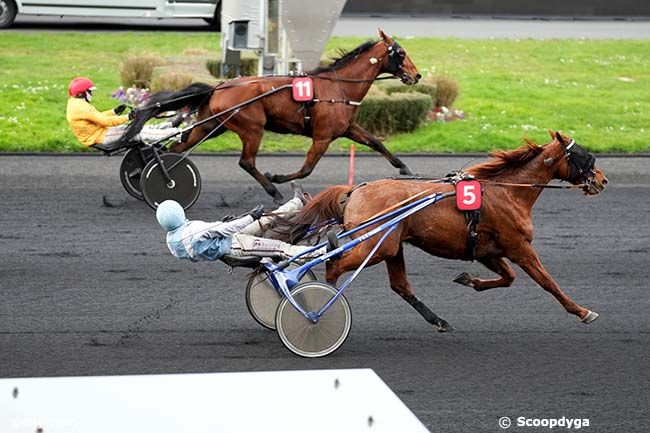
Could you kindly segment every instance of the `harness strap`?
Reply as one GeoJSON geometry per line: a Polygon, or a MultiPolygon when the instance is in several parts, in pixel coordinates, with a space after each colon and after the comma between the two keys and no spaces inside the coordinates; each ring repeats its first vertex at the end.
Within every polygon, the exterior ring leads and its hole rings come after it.
{"type": "Polygon", "coordinates": [[[466,219],[468,222],[468,231],[469,229],[465,255],[468,261],[474,261],[475,257],[476,248],[478,244],[478,239],[477,226],[480,221],[480,209],[472,211],[466,211],[464,212],[466,219]]]}
{"type": "Polygon", "coordinates": [[[303,129],[303,134],[311,137],[312,129],[312,110],[315,100],[306,102],[302,103],[301,107],[298,111],[303,111],[304,124],[303,129]]]}
{"type": "Polygon", "coordinates": [[[345,208],[350,197],[353,192],[358,189],[368,184],[367,183],[366,181],[355,186],[348,191],[339,198],[339,207],[341,214],[344,214],[345,208]]]}
{"type": "Polygon", "coordinates": [[[361,101],[354,101],[346,99],[338,99],[340,100],[334,99],[315,99],[317,98],[313,99],[313,102],[336,103],[342,103],[348,105],[356,106],[360,106],[361,105],[361,101]]]}
{"type": "MultiPolygon", "coordinates": [[[[466,219],[468,232],[465,253],[466,260],[474,261],[476,249],[478,244],[478,236],[477,227],[480,221],[480,209],[468,211],[462,211],[466,219]]],[[[475,180],[474,176],[462,171],[455,171],[450,173],[446,176],[445,181],[455,185],[462,181],[469,180],[475,180]]]]}

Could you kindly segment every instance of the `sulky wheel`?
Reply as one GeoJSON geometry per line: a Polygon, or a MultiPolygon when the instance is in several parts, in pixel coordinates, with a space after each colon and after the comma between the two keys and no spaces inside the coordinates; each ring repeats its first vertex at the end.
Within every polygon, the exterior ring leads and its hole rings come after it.
{"type": "MultiPolygon", "coordinates": [[[[125,154],[121,162],[119,175],[122,184],[127,193],[139,200],[144,200],[141,188],[141,176],[145,166],[153,157],[153,148],[146,146],[138,148],[130,148],[125,154]]],[[[166,151],[162,145],[155,146],[161,151],[166,151]]]]}
{"type": "MultiPolygon", "coordinates": [[[[291,305],[287,299],[283,299],[278,307],[276,314],[276,321],[277,331],[283,344],[292,352],[302,357],[323,357],[337,350],[344,342],[349,334],[351,326],[351,312],[349,304],[342,294],[337,300],[315,323],[307,319],[291,305]]],[[[307,312],[319,310],[337,293],[337,289],[327,283],[317,282],[306,282],[298,285],[292,290],[291,294],[300,306],[307,312]]]]}
{"type": "MultiPolygon", "coordinates": [[[[275,330],[276,326],[275,321],[277,308],[283,298],[268,279],[266,272],[262,271],[257,271],[249,280],[246,289],[246,305],[251,315],[259,324],[268,329],[275,330]]],[[[310,269],[303,277],[300,281],[305,282],[316,281],[317,279],[310,269]]],[[[289,269],[298,267],[292,264],[289,269]]]]}
{"type": "Polygon", "coordinates": [[[189,159],[179,154],[171,153],[160,154],[160,159],[162,163],[167,170],[172,181],[167,181],[159,164],[156,159],[149,161],[145,167],[141,179],[141,188],[144,198],[148,205],[154,209],[162,202],[166,200],[175,200],[185,209],[189,208],[197,201],[201,188],[201,179],[197,168],[189,159]]]}
{"type": "Polygon", "coordinates": [[[121,162],[119,174],[122,185],[128,194],[139,200],[144,200],[140,185],[141,174],[144,168],[145,163],[136,148],[130,148],[125,154],[121,162]]]}

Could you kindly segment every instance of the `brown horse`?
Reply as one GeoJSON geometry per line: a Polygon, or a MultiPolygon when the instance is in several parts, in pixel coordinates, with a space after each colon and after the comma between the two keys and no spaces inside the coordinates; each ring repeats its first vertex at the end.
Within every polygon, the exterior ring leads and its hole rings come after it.
{"type": "MultiPolygon", "coordinates": [[[[600,169],[595,166],[595,158],[568,137],[553,132],[551,142],[543,146],[537,146],[531,142],[513,151],[496,151],[492,153],[493,159],[470,168],[466,171],[480,180],[483,191],[480,221],[477,226],[478,240],[473,257],[500,277],[495,279],[484,279],[462,273],[454,281],[479,291],[510,286],[515,278],[515,273],[506,259],[518,265],[537,283],[556,298],[568,312],[577,316],[586,324],[598,318],[597,314],[577,304],[565,294],[544,267],[531,243],[533,238],[532,209],[542,189],[518,184],[545,185],[553,179],[561,179],[576,185],[584,185],[585,194],[594,195],[602,191],[608,181],[600,169]]],[[[468,225],[464,214],[456,209],[454,199],[447,199],[426,208],[404,220],[379,248],[370,261],[370,265],[386,262],[391,288],[418,311],[429,322],[436,325],[441,332],[452,329],[448,323],[436,315],[415,296],[407,278],[402,245],[405,241],[433,255],[449,259],[467,260],[468,225]]],[[[412,180],[378,180],[353,190],[342,212],[339,205],[343,196],[352,190],[347,186],[333,186],[321,192],[292,220],[293,224],[313,225],[335,218],[349,230],[395,203],[399,203],[427,190],[443,192],[454,190],[450,184],[436,184],[412,180]]],[[[327,263],[326,280],[333,285],[343,273],[357,268],[378,241],[377,236],[360,244],[337,260],[332,260],[327,263]]],[[[368,230],[357,233],[354,237],[360,236],[368,230]]]]}
{"type": "MultiPolygon", "coordinates": [[[[183,152],[207,137],[213,138],[228,130],[237,134],[241,140],[243,147],[239,165],[255,178],[276,201],[282,201],[282,196],[272,182],[281,183],[308,176],[333,140],[340,137],[346,137],[381,153],[402,174],[410,174],[408,167],[399,159],[389,152],[379,140],[355,122],[360,103],[377,77],[384,72],[400,78],[406,84],[415,84],[421,76],[403,48],[383,31],[378,30],[382,39],[377,42],[370,41],[345,54],[329,66],[320,68],[308,73],[313,81],[315,102],[311,104],[296,102],[292,97],[291,88],[284,89],[244,106],[219,129],[219,123],[227,119],[229,114],[224,115],[197,127],[183,141],[169,149],[174,152],[183,152]],[[286,175],[263,174],[256,169],[255,161],[265,129],[279,133],[299,134],[311,137],[313,141],[303,165],[297,172],[286,175]]],[[[269,76],[265,77],[244,77],[222,83],[213,87],[198,82],[176,93],[165,92],[153,95],[138,112],[134,121],[123,138],[125,142],[135,137],[146,121],[160,112],[179,109],[187,106],[198,110],[197,122],[222,112],[275,89],[291,84],[293,78],[284,76],[269,76]]]]}

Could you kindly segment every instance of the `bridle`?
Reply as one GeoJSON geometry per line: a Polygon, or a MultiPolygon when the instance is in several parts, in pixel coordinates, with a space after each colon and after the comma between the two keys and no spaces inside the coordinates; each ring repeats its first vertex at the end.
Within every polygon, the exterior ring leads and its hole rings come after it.
{"type": "MultiPolygon", "coordinates": [[[[344,78],[336,76],[337,77],[331,77],[316,75],[310,75],[313,77],[332,81],[343,82],[350,82],[354,83],[371,82],[399,78],[404,82],[408,75],[403,69],[403,65],[406,58],[406,54],[399,43],[393,40],[394,41],[390,44],[384,41],[384,44],[387,49],[388,65],[382,73],[385,72],[391,74],[391,76],[381,77],[366,79],[344,78]]],[[[372,57],[371,60],[372,65],[383,61],[384,57],[376,58],[372,57]]]]}
{"type": "Polygon", "coordinates": [[[582,182],[584,185],[584,191],[587,191],[590,187],[596,174],[594,170],[595,162],[595,157],[583,148],[572,139],[568,145],[561,143],[564,151],[565,157],[567,159],[569,168],[569,174],[567,180],[573,183],[578,183],[582,182]]]}
{"type": "Polygon", "coordinates": [[[393,40],[393,41],[390,45],[384,41],[384,43],[387,49],[388,57],[388,64],[386,68],[386,72],[398,77],[403,81],[407,75],[405,71],[403,71],[403,64],[405,60],[406,56],[402,48],[397,41],[393,40]]]}

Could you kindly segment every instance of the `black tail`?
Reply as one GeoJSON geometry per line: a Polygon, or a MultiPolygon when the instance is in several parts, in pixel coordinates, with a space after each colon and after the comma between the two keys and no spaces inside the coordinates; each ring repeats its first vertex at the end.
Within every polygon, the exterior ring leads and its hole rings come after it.
{"type": "Polygon", "coordinates": [[[203,83],[194,83],[179,91],[175,92],[164,91],[153,94],[137,111],[135,117],[122,137],[121,142],[125,145],[141,131],[145,123],[153,117],[163,112],[168,111],[177,110],[187,106],[192,111],[199,107],[209,100],[214,90],[214,86],[203,83]]]}

